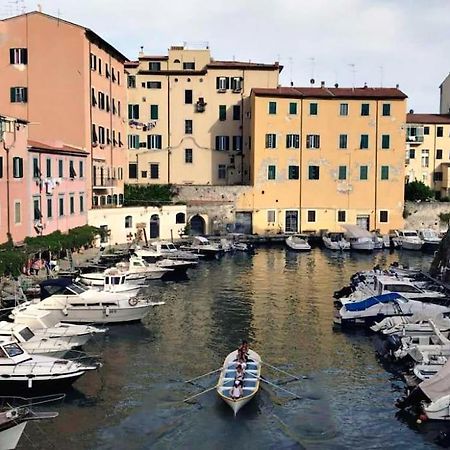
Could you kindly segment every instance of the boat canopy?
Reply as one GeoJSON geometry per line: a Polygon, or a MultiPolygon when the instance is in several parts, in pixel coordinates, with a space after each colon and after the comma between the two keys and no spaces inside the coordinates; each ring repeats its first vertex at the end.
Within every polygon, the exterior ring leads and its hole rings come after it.
{"type": "Polygon", "coordinates": [[[345,224],[340,226],[346,230],[346,234],[351,238],[368,238],[372,239],[372,236],[370,232],[356,225],[349,224],[345,224]]]}
{"type": "Polygon", "coordinates": [[[448,395],[450,388],[450,359],[448,359],[447,363],[440,369],[438,373],[429,379],[422,382],[419,386],[422,391],[429,397],[431,401],[435,401],[444,396],[448,395]]]}
{"type": "Polygon", "coordinates": [[[202,236],[195,236],[194,239],[194,241],[196,241],[202,244],[209,244],[209,243],[208,239],[202,236]]]}
{"type": "Polygon", "coordinates": [[[63,294],[68,295],[74,295],[79,294],[85,291],[86,289],[66,278],[58,278],[52,279],[45,280],[40,283],[40,299],[43,300],[53,295],[63,294]]]}
{"type": "Polygon", "coordinates": [[[373,296],[359,302],[354,302],[345,304],[346,311],[363,311],[377,304],[381,303],[385,304],[394,302],[399,299],[402,299],[402,301],[405,301],[404,297],[403,297],[397,293],[393,292],[394,293],[389,293],[376,296],[373,296]]]}

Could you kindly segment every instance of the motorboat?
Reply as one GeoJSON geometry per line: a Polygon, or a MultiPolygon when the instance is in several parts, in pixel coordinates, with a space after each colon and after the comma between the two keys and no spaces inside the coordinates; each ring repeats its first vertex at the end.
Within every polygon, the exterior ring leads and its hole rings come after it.
{"type": "Polygon", "coordinates": [[[201,256],[193,253],[189,251],[183,251],[177,248],[172,242],[162,241],[151,242],[150,248],[142,248],[137,246],[133,251],[136,255],[143,258],[148,262],[156,262],[158,259],[163,258],[175,260],[180,260],[194,262],[198,262],[201,256]]]}
{"type": "Polygon", "coordinates": [[[189,251],[193,253],[202,255],[206,258],[211,259],[218,258],[224,254],[223,250],[220,244],[216,244],[209,241],[206,237],[200,236],[195,236],[191,245],[180,246],[181,250],[189,251]]]}
{"type": "Polygon", "coordinates": [[[442,239],[435,230],[429,228],[427,229],[419,229],[418,234],[419,238],[423,241],[423,245],[422,249],[425,251],[434,252],[438,249],[442,239]]]}
{"type": "Polygon", "coordinates": [[[311,247],[309,243],[308,244],[307,236],[299,236],[294,235],[290,236],[285,240],[286,244],[290,250],[299,251],[310,251],[311,247]]]}
{"type": "Polygon", "coordinates": [[[437,315],[450,312],[448,307],[408,299],[396,292],[392,292],[379,295],[371,296],[359,301],[353,301],[341,303],[343,305],[335,312],[334,323],[342,326],[363,325],[370,326],[375,322],[379,321],[386,317],[399,316],[410,316],[419,314],[423,316],[433,317],[437,315]]]}
{"type": "Polygon", "coordinates": [[[423,243],[418,234],[415,230],[394,230],[395,235],[393,239],[398,245],[400,247],[405,250],[413,250],[417,251],[422,249],[423,243]]]}
{"type": "Polygon", "coordinates": [[[154,303],[147,299],[134,296],[124,293],[111,293],[88,288],[78,283],[65,279],[51,279],[43,281],[40,285],[41,289],[41,301],[28,301],[13,309],[10,318],[20,324],[22,314],[27,318],[33,314],[38,315],[37,311],[50,311],[55,312],[57,322],[83,323],[111,323],[137,321],[142,320],[149,312],[153,306],[163,304],[159,302],[154,303]]]}
{"type": "Polygon", "coordinates": [[[261,368],[261,358],[255,351],[249,350],[243,381],[242,396],[238,398],[231,398],[231,390],[235,381],[236,373],[238,350],[232,352],[225,358],[216,388],[218,395],[232,408],[234,415],[255,396],[259,389],[261,368]]]}
{"type": "Polygon", "coordinates": [[[11,397],[6,398],[5,405],[0,412],[0,450],[11,450],[16,448],[28,422],[38,420],[51,419],[58,416],[58,412],[39,412],[34,410],[33,407],[39,405],[64,398],[64,395],[57,396],[41,397],[34,400],[32,399],[27,400],[11,397]]]}
{"type": "Polygon", "coordinates": [[[198,264],[198,262],[178,259],[171,259],[165,258],[159,260],[155,262],[156,266],[166,269],[171,270],[166,276],[173,276],[186,275],[188,269],[196,267],[198,264]]]}
{"type": "Polygon", "coordinates": [[[245,242],[234,242],[233,246],[235,251],[239,252],[254,253],[254,247],[252,244],[245,242]]]}
{"type": "Polygon", "coordinates": [[[374,245],[374,250],[382,250],[384,247],[384,238],[377,233],[376,232],[372,232],[372,238],[374,245]]]}
{"type": "Polygon", "coordinates": [[[27,352],[16,342],[0,342],[0,364],[1,368],[0,381],[0,395],[9,395],[20,392],[49,391],[59,392],[69,386],[88,371],[95,370],[99,367],[99,363],[86,363],[63,359],[59,359],[48,356],[40,355],[36,354],[32,355],[27,352]]]}
{"type": "Polygon", "coordinates": [[[144,285],[146,279],[143,275],[142,279],[138,279],[134,276],[129,282],[129,274],[126,272],[115,267],[107,269],[102,273],[97,272],[80,274],[77,280],[86,285],[87,286],[94,286],[106,292],[125,293],[132,293],[136,294],[144,285]]]}
{"type": "Polygon", "coordinates": [[[413,316],[409,317],[400,316],[402,317],[388,317],[379,322],[374,324],[371,328],[372,331],[379,332],[384,336],[419,337],[424,336],[426,337],[435,335],[435,328],[432,326],[431,321],[444,336],[448,337],[450,333],[450,319],[446,317],[437,317],[432,320],[429,318],[421,318],[413,316]]]}
{"type": "Polygon", "coordinates": [[[148,263],[142,258],[136,255],[131,255],[128,262],[120,262],[115,266],[126,273],[126,278],[128,282],[136,282],[140,283],[143,278],[146,281],[150,280],[161,279],[165,275],[170,273],[173,269],[168,268],[164,268],[155,264],[148,263]]]}
{"type": "Polygon", "coordinates": [[[350,242],[346,240],[343,233],[337,233],[333,232],[322,236],[322,240],[326,248],[333,251],[343,251],[350,250],[350,242]]]}
{"type": "Polygon", "coordinates": [[[346,230],[345,236],[349,240],[350,244],[352,250],[360,251],[369,252],[373,251],[375,246],[372,235],[370,232],[356,225],[346,224],[341,226],[346,230]]]}

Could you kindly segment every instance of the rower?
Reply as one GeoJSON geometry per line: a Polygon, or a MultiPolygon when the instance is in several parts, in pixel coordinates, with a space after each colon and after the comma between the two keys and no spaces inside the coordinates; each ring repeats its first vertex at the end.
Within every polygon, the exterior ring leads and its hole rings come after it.
{"type": "Polygon", "coordinates": [[[230,395],[233,400],[235,400],[241,397],[243,394],[242,384],[241,381],[236,380],[230,392],[230,395]]]}
{"type": "Polygon", "coordinates": [[[244,378],[245,375],[244,370],[244,366],[243,368],[242,364],[238,364],[236,368],[236,372],[235,381],[239,381],[242,382],[244,378]]]}

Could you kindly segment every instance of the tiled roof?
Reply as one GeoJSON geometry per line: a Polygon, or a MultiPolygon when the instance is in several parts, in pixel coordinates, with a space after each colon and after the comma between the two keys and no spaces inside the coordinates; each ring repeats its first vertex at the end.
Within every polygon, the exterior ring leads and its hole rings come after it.
{"type": "Polygon", "coordinates": [[[52,145],[33,140],[28,140],[28,147],[30,148],[52,152],[67,152],[85,154],[90,153],[83,149],[68,145],[62,143],[61,145],[52,145]]]}
{"type": "Polygon", "coordinates": [[[421,114],[417,113],[407,113],[407,123],[431,124],[450,124],[450,114],[429,114],[425,113],[421,114]]]}
{"type": "Polygon", "coordinates": [[[227,61],[213,60],[206,66],[209,68],[224,68],[224,69],[228,68],[232,69],[267,70],[278,70],[281,72],[284,66],[280,66],[278,62],[271,64],[260,63],[237,61],[227,61]]]}
{"type": "Polygon", "coordinates": [[[342,98],[379,99],[404,99],[408,97],[398,88],[378,88],[370,87],[348,88],[332,87],[334,88],[322,87],[281,87],[277,88],[255,88],[251,91],[257,96],[271,97],[300,98],[342,98]]]}

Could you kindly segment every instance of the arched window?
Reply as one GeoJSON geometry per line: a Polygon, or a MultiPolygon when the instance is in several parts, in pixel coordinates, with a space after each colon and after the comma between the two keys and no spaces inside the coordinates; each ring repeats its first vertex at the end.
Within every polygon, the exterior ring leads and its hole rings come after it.
{"type": "Polygon", "coordinates": [[[176,224],[184,224],[185,222],[185,214],[180,212],[176,214],[176,224]]]}
{"type": "Polygon", "coordinates": [[[175,59],[174,62],[175,63],[180,63],[180,60],[179,59],[175,59]]]}
{"type": "Polygon", "coordinates": [[[112,197],[111,195],[107,195],[107,203],[109,206],[112,202],[112,197]]]}
{"type": "Polygon", "coordinates": [[[100,198],[100,205],[102,205],[102,206],[106,204],[106,198],[103,194],[100,198]]]}
{"type": "Polygon", "coordinates": [[[117,205],[118,199],[118,198],[117,194],[113,194],[113,204],[116,205],[117,205]]]}
{"type": "Polygon", "coordinates": [[[99,202],[99,197],[97,196],[93,196],[93,204],[94,206],[98,206],[99,202]]]}
{"type": "Polygon", "coordinates": [[[123,204],[124,196],[123,194],[119,194],[119,203],[118,203],[119,205],[123,204]]]}
{"type": "Polygon", "coordinates": [[[126,216],[125,219],[125,228],[132,228],[132,216],[126,216]]]}

